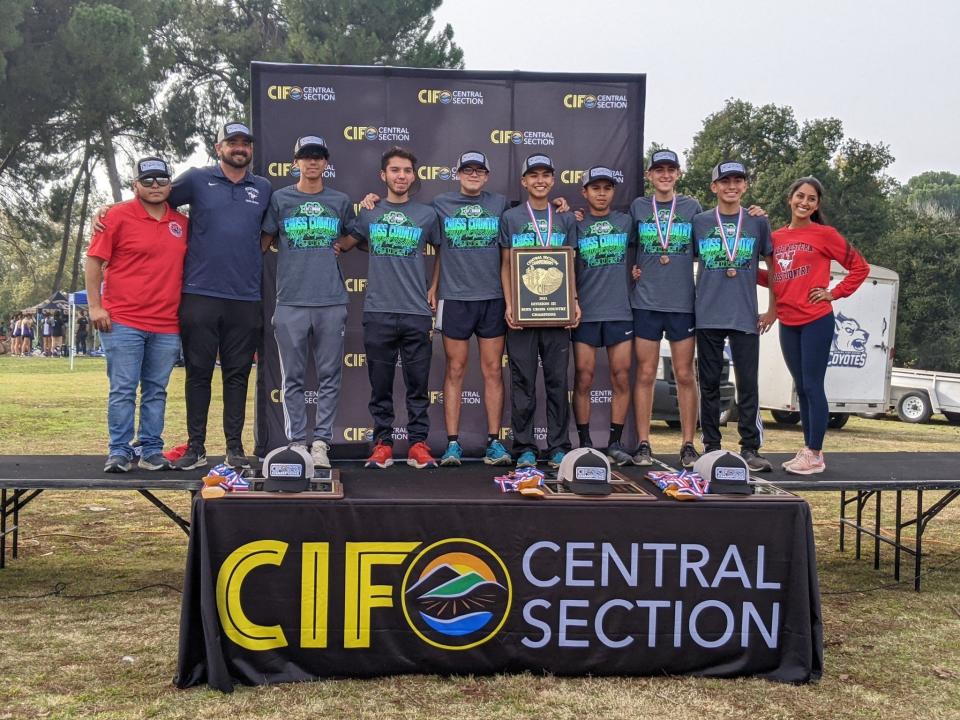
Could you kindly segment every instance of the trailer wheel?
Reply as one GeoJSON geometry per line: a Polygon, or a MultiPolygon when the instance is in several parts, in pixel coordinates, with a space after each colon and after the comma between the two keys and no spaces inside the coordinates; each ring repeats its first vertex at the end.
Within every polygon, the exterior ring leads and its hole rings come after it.
{"type": "Polygon", "coordinates": [[[909,392],[902,396],[897,407],[897,414],[901,421],[909,423],[925,423],[930,419],[932,412],[931,404],[926,393],[918,392],[909,392]]]}
{"type": "Polygon", "coordinates": [[[795,425],[799,423],[801,418],[800,413],[795,411],[771,410],[771,414],[776,423],[786,425],[795,425]]]}
{"type": "Polygon", "coordinates": [[[943,415],[944,414],[950,424],[956,425],[960,425],[960,413],[956,412],[944,411],[943,415]]]}
{"type": "Polygon", "coordinates": [[[849,418],[849,414],[845,413],[830,413],[828,420],[828,427],[834,429],[839,429],[845,426],[849,418]]]}

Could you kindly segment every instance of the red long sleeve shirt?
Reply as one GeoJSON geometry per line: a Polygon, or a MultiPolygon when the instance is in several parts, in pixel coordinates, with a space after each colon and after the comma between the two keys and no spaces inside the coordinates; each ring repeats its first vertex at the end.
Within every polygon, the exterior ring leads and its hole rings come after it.
{"type": "MultiPolygon", "coordinates": [[[[778,318],[782,324],[790,326],[803,325],[823,317],[832,311],[832,305],[826,302],[810,303],[809,291],[816,287],[829,288],[831,260],[837,260],[848,272],[847,276],[830,291],[835,300],[849,296],[859,287],[869,274],[869,266],[861,254],[832,227],[815,223],[799,228],[784,227],[772,233],[774,262],[772,276],[774,293],[776,297],[778,318]]],[[[761,269],[758,275],[758,284],[768,287],[770,273],[761,269]]]]}

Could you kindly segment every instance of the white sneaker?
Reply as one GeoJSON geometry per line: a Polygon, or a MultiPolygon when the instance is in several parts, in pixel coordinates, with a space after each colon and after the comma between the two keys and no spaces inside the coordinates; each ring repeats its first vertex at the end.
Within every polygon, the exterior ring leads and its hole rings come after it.
{"type": "Polygon", "coordinates": [[[311,456],[313,460],[315,468],[329,469],[331,465],[328,454],[329,446],[326,442],[319,440],[315,440],[312,445],[311,450],[311,456]]]}
{"type": "Polygon", "coordinates": [[[825,468],[825,462],[822,455],[810,450],[805,450],[803,454],[797,458],[785,468],[786,472],[790,474],[805,475],[810,475],[824,472],[825,468]]]}

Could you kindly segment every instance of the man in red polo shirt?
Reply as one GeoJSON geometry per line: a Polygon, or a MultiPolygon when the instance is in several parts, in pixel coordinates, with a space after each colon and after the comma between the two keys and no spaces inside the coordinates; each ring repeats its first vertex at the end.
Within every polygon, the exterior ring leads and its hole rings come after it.
{"type": "Polygon", "coordinates": [[[188,223],[187,217],[171,209],[167,202],[171,189],[169,165],[156,156],[138,160],[133,188],[136,198],[113,206],[110,225],[94,235],[87,253],[85,276],[91,322],[101,333],[110,387],[108,405],[109,452],[104,472],[123,473],[132,468],[135,406],[138,386],[141,394],[139,436],[142,449],[138,467],[149,470],[167,470],[171,466],[162,453],[166,388],[172,368],[180,353],[178,317],[188,223]]]}

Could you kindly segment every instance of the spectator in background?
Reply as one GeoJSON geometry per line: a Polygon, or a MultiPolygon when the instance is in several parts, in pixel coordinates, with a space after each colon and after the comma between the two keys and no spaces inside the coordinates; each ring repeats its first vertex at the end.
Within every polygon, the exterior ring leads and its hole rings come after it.
{"type": "Polygon", "coordinates": [[[89,321],[87,316],[86,311],[80,310],[76,321],[75,344],[76,354],[87,354],[87,344],[86,346],[89,325],[89,321]]]}
{"type": "Polygon", "coordinates": [[[53,311],[51,330],[51,355],[56,356],[61,356],[64,342],[64,318],[61,311],[58,309],[53,311]]]}
{"type": "Polygon", "coordinates": [[[49,311],[45,311],[42,315],[43,318],[40,329],[40,333],[42,340],[42,352],[44,356],[50,356],[52,347],[52,341],[53,319],[49,311]]]}

